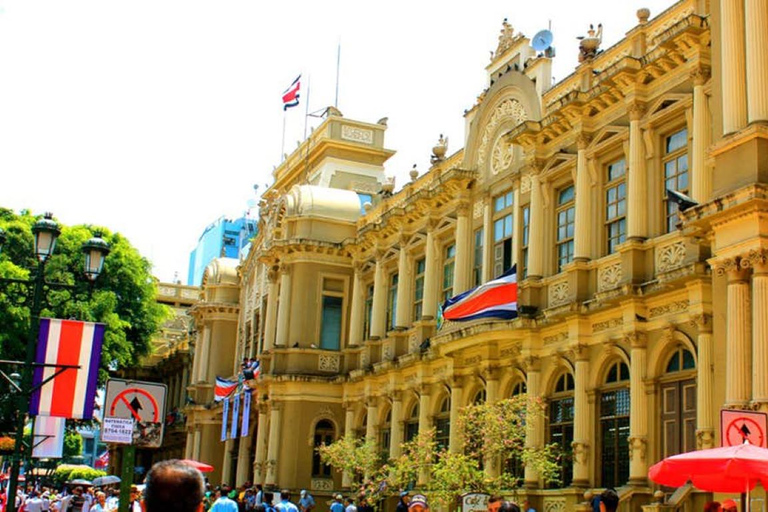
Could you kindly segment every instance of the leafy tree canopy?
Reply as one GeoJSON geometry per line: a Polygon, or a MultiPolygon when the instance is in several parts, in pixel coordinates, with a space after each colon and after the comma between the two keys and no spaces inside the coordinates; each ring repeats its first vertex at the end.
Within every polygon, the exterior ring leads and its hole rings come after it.
{"type": "MultiPolygon", "coordinates": [[[[46,281],[76,286],[74,291],[51,288],[41,316],[103,322],[106,326],[99,380],[101,384],[106,380],[109,370],[135,365],[140,357],[149,353],[151,338],[170,314],[169,309],[155,301],[156,284],[151,274],[151,264],[130,243],[126,238],[105,228],[90,225],[60,226],[61,230],[54,253],[46,265],[46,281]],[[110,246],[111,251],[105,261],[104,268],[93,289],[92,293],[88,293],[89,285],[82,276],[83,266],[82,244],[98,233],[110,246]]],[[[23,210],[18,214],[8,209],[0,208],[0,226],[6,231],[7,239],[0,254],[0,278],[32,278],[37,264],[33,253],[34,239],[31,228],[40,217],[23,210]]],[[[30,317],[29,305],[19,303],[27,294],[25,286],[14,284],[0,286],[0,359],[23,361],[30,317]]],[[[9,431],[13,399],[10,393],[0,392],[0,432],[9,431]]]]}

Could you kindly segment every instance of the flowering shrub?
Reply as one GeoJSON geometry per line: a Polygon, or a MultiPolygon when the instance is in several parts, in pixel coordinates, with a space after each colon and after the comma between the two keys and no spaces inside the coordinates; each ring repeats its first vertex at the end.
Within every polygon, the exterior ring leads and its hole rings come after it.
{"type": "Polygon", "coordinates": [[[13,451],[15,447],[15,441],[12,437],[6,436],[2,436],[0,439],[0,451],[13,451]]]}

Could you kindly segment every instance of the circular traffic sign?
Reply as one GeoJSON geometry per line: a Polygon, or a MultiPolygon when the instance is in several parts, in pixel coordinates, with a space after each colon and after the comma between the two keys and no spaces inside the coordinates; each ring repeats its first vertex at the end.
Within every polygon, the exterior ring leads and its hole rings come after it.
{"type": "Polygon", "coordinates": [[[137,388],[127,388],[117,395],[110,405],[109,412],[109,416],[114,417],[118,405],[123,404],[134,419],[138,422],[142,421],[142,415],[139,411],[145,409],[145,405],[149,406],[153,424],[159,422],[160,417],[160,413],[158,405],[154,397],[148,392],[143,389],[137,388]],[[140,400],[138,395],[144,398],[144,400],[140,400]]]}
{"type": "Polygon", "coordinates": [[[741,416],[730,420],[725,429],[724,435],[727,447],[742,444],[746,441],[756,446],[764,446],[765,434],[761,425],[751,417],[741,416]]]}

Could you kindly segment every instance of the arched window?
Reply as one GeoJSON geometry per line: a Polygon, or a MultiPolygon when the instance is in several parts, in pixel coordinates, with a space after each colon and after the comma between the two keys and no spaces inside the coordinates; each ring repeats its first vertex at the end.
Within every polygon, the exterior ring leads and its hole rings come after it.
{"type": "Polygon", "coordinates": [[[601,487],[619,487],[627,482],[629,475],[629,446],[628,442],[630,418],[629,366],[622,361],[616,361],[609,366],[603,386],[600,391],[599,423],[600,427],[600,445],[601,487]]]}
{"type": "Polygon", "coordinates": [[[443,399],[438,413],[435,417],[435,427],[436,431],[435,436],[435,440],[439,449],[445,448],[446,450],[449,446],[450,436],[450,397],[446,395],[443,399]]]}
{"type": "Polygon", "coordinates": [[[331,478],[331,465],[321,464],[320,456],[317,449],[323,445],[328,445],[334,442],[335,436],[335,430],[333,424],[328,420],[321,420],[315,425],[314,446],[312,461],[312,477],[331,478]]]}
{"type": "Polygon", "coordinates": [[[415,439],[418,434],[419,428],[419,417],[420,409],[419,404],[417,401],[412,408],[410,413],[407,418],[405,422],[404,429],[404,441],[409,442],[415,439]]]}
{"type": "Polygon", "coordinates": [[[480,405],[485,403],[486,402],[487,394],[485,388],[478,390],[473,399],[471,403],[474,405],[480,405]]]}
{"type": "Polygon", "coordinates": [[[680,453],[696,450],[696,365],[693,353],[681,345],[670,355],[665,367],[667,374],[660,379],[660,389],[661,409],[660,413],[661,429],[661,455],[666,457],[680,453]]]}
{"type": "Polygon", "coordinates": [[[549,442],[559,445],[560,451],[560,486],[565,487],[570,486],[572,479],[573,458],[571,444],[573,440],[574,418],[574,379],[572,373],[564,373],[558,379],[549,402],[549,442]]]}
{"type": "Polygon", "coordinates": [[[384,421],[381,425],[379,431],[379,447],[380,457],[382,461],[388,460],[390,451],[391,441],[391,408],[387,413],[384,421]]]}
{"type": "Polygon", "coordinates": [[[367,423],[368,419],[367,414],[366,412],[363,416],[360,426],[356,431],[355,433],[355,437],[363,439],[365,439],[367,431],[367,423]]]}
{"type": "Polygon", "coordinates": [[[526,381],[520,380],[514,384],[511,391],[511,395],[512,397],[527,393],[527,386],[525,382],[526,381]]]}

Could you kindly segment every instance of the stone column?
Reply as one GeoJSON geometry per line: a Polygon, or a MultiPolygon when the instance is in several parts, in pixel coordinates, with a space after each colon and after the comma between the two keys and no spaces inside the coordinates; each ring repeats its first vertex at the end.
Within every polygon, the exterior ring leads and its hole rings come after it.
{"type": "Polygon", "coordinates": [[[181,410],[186,406],[188,393],[187,388],[189,385],[189,366],[188,361],[185,357],[183,364],[182,376],[181,385],[181,398],[179,406],[181,410]]]}
{"type": "MultiPolygon", "coordinates": [[[[628,107],[630,120],[629,133],[629,158],[627,174],[627,239],[643,240],[648,236],[647,213],[647,180],[644,145],[640,123],[646,109],[642,104],[634,103],[628,107]]],[[[579,199],[577,194],[577,205],[579,199]]]]}
{"type": "Polygon", "coordinates": [[[768,0],[745,0],[746,36],[746,67],[748,118],[749,123],[760,121],[768,121],[768,90],[766,86],[768,79],[768,0]]]}
{"type": "Polygon", "coordinates": [[[198,381],[207,382],[208,380],[208,376],[210,356],[212,329],[213,325],[209,322],[206,322],[204,332],[202,349],[200,355],[200,361],[198,381]]]}
{"type": "Polygon", "coordinates": [[[383,261],[383,252],[377,250],[374,278],[374,285],[372,309],[370,330],[371,338],[382,339],[386,337],[386,332],[387,328],[386,321],[387,297],[387,279],[386,272],[383,261]]]}
{"type": "Polygon", "coordinates": [[[586,487],[590,486],[589,467],[589,450],[590,446],[589,417],[590,412],[588,400],[587,387],[589,376],[589,356],[587,348],[583,346],[577,346],[575,351],[574,406],[574,440],[572,444],[573,450],[573,487],[586,487]]]}
{"type": "MultiPolygon", "coordinates": [[[[541,368],[539,359],[535,357],[529,357],[526,362],[526,367],[527,373],[526,377],[527,391],[527,396],[530,401],[527,416],[525,444],[527,448],[539,448],[542,446],[543,432],[542,412],[533,404],[533,400],[541,398],[540,379],[541,368]]],[[[526,466],[524,478],[525,482],[525,487],[530,489],[537,488],[539,484],[539,474],[532,466],[526,466]]]]}
{"type": "MultiPolygon", "coordinates": [[[[354,408],[352,403],[344,403],[345,413],[345,436],[348,440],[354,438],[354,408]]],[[[342,488],[351,488],[353,477],[352,473],[345,471],[342,475],[342,488]]]]}
{"type": "Polygon", "coordinates": [[[264,327],[264,344],[263,351],[271,350],[275,344],[278,308],[278,295],[277,272],[272,269],[267,272],[267,297],[264,327]]]}
{"type": "MultiPolygon", "coordinates": [[[[724,135],[736,132],[745,127],[747,123],[745,57],[746,53],[744,37],[745,31],[744,8],[744,2],[740,0],[720,0],[721,48],[721,72],[723,107],[723,131],[724,135]]],[[[758,85],[765,87],[764,83],[758,85]]]]}
{"type": "Polygon", "coordinates": [[[192,429],[188,429],[186,434],[186,438],[185,453],[184,457],[188,459],[192,459],[193,457],[194,436],[194,432],[192,429]]]}
{"type": "Polygon", "coordinates": [[[544,218],[543,205],[541,189],[541,181],[538,173],[531,172],[530,177],[530,215],[529,228],[528,251],[528,277],[543,277],[543,248],[544,241],[541,236],[536,236],[535,233],[542,233],[544,225],[544,218]]]}
{"type": "Polygon", "coordinates": [[[286,348],[289,343],[290,315],[292,288],[292,282],[290,268],[286,265],[281,265],[280,270],[280,280],[279,305],[277,319],[277,323],[276,346],[286,348]]]}
{"type": "Polygon", "coordinates": [[[470,231],[471,226],[470,219],[470,202],[462,200],[457,206],[457,220],[455,228],[455,242],[456,250],[454,270],[453,290],[453,294],[456,295],[465,291],[470,288],[470,264],[472,253],[470,231]]]}
{"type": "MultiPolygon", "coordinates": [[[[430,404],[431,406],[429,387],[422,385],[420,390],[419,401],[419,436],[425,435],[432,427],[432,423],[430,417],[430,404]]],[[[428,482],[429,474],[426,464],[422,464],[421,468],[419,472],[418,483],[419,487],[423,486],[428,482]]]]}
{"type": "Polygon", "coordinates": [[[193,440],[192,457],[195,460],[199,460],[200,456],[201,441],[202,433],[202,426],[198,424],[199,425],[195,425],[194,430],[193,440]]]}
{"type": "Polygon", "coordinates": [[[258,417],[256,443],[256,448],[254,466],[254,483],[262,483],[265,477],[264,473],[266,456],[268,427],[267,422],[267,410],[265,405],[259,405],[258,410],[258,417]]]}
{"type": "Polygon", "coordinates": [[[741,267],[737,258],[727,260],[715,269],[718,276],[727,275],[728,282],[727,289],[726,366],[725,406],[734,408],[743,407],[749,403],[751,390],[751,372],[750,319],[748,270],[741,267]]]}
{"type": "Polygon", "coordinates": [[[713,404],[714,376],[713,367],[714,363],[712,329],[711,317],[705,314],[701,314],[694,317],[691,322],[698,332],[697,344],[698,348],[697,383],[697,428],[696,432],[697,442],[697,450],[714,448],[715,434],[715,421],[713,404]]]}
{"type": "Polygon", "coordinates": [[[436,222],[431,219],[428,222],[425,253],[425,263],[424,292],[422,314],[422,319],[432,319],[436,318],[437,312],[437,290],[439,273],[438,268],[436,240],[435,234],[436,222]]]}
{"type": "Polygon", "coordinates": [[[265,485],[277,485],[277,466],[279,459],[280,436],[281,432],[282,414],[282,404],[273,403],[270,414],[270,418],[268,448],[265,485]]]}
{"type": "Polygon", "coordinates": [[[483,207],[483,247],[482,256],[483,260],[482,275],[482,279],[483,283],[490,281],[494,278],[493,273],[493,214],[492,205],[490,200],[486,200],[483,207]]]}
{"type": "MultiPolygon", "coordinates": [[[[588,261],[591,257],[591,199],[591,179],[587,166],[586,149],[591,138],[582,134],[578,137],[577,170],[575,193],[575,220],[574,261],[588,261]]],[[[531,230],[532,238],[536,237],[535,231],[531,230]]]]}
{"type": "Polygon", "coordinates": [[[236,486],[240,486],[249,480],[250,453],[252,440],[252,436],[248,435],[245,437],[241,437],[238,449],[238,458],[236,470],[235,483],[236,486]]]}
{"type": "Polygon", "coordinates": [[[631,485],[643,486],[647,485],[647,452],[648,414],[647,397],[645,387],[646,365],[646,334],[638,331],[627,335],[631,349],[630,358],[630,427],[629,444],[630,470],[629,481],[631,485]]]}
{"type": "Polygon", "coordinates": [[[704,87],[709,78],[709,68],[697,68],[691,74],[694,83],[693,94],[693,121],[692,144],[691,181],[691,195],[694,200],[700,203],[707,203],[712,193],[712,178],[711,171],[706,164],[706,160],[710,139],[710,116],[707,98],[704,87]]]}
{"type": "Polygon", "coordinates": [[[402,452],[402,448],[404,429],[402,399],[402,392],[398,391],[394,391],[392,397],[391,422],[390,453],[390,457],[394,459],[400,456],[402,452]]]}
{"type": "MultiPolygon", "coordinates": [[[[494,404],[498,401],[499,389],[499,382],[500,372],[499,368],[494,367],[492,368],[488,368],[485,372],[486,403],[490,405],[494,404]]],[[[485,472],[492,478],[499,476],[500,463],[499,457],[486,457],[484,461],[485,472]]]]}
{"type": "Polygon", "coordinates": [[[459,411],[463,403],[463,383],[461,377],[454,377],[451,388],[450,419],[449,448],[452,453],[460,452],[462,443],[461,434],[458,427],[458,423],[459,411]]]}
{"type": "Polygon", "coordinates": [[[401,239],[398,263],[397,305],[395,312],[395,326],[403,328],[407,328],[411,322],[412,303],[410,291],[411,277],[411,260],[407,252],[405,240],[401,239]]]}
{"type": "Polygon", "coordinates": [[[378,402],[376,398],[371,397],[366,401],[367,411],[366,439],[374,441],[374,443],[378,444],[377,436],[376,435],[378,424],[378,402]]]}
{"type": "MultiPolygon", "coordinates": [[[[753,327],[752,334],[752,402],[759,405],[762,411],[768,409],[768,250],[751,251],[749,259],[753,268],[752,285],[752,323],[753,327]]],[[[748,6],[751,0],[747,0],[748,6]]],[[[765,54],[763,58],[768,58],[765,54]]]]}
{"type": "Polygon", "coordinates": [[[354,274],[352,292],[350,319],[349,339],[348,346],[357,346],[362,344],[364,337],[365,296],[365,291],[363,282],[362,267],[361,263],[355,263],[354,268],[354,274]]]}
{"type": "Polygon", "coordinates": [[[221,477],[222,483],[226,483],[230,485],[230,486],[234,484],[233,479],[231,473],[232,457],[232,453],[234,446],[234,439],[227,439],[224,444],[224,453],[222,465],[222,470],[221,477]]]}

